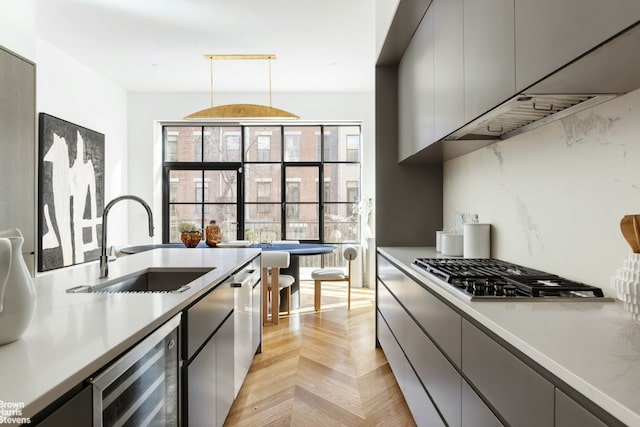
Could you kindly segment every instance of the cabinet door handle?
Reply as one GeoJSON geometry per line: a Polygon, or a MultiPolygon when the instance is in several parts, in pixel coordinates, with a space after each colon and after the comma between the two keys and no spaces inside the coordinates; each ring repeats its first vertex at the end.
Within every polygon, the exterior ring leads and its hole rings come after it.
{"type": "Polygon", "coordinates": [[[553,111],[553,110],[554,107],[552,103],[548,108],[541,108],[537,107],[536,103],[534,101],[532,107],[532,108],[537,111],[544,111],[548,112],[553,111]]]}

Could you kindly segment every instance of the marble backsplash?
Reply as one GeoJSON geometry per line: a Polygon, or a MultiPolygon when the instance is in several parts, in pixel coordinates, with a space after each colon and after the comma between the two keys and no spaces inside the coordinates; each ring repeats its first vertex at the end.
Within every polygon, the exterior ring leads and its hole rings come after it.
{"type": "Polygon", "coordinates": [[[640,214],[640,89],[623,96],[517,136],[444,163],[444,229],[453,227],[456,214],[466,212],[478,213],[480,222],[492,223],[492,256],[547,271],[603,288],[608,295],[614,295],[609,285],[611,279],[631,251],[620,231],[620,219],[626,214],[640,214]]]}

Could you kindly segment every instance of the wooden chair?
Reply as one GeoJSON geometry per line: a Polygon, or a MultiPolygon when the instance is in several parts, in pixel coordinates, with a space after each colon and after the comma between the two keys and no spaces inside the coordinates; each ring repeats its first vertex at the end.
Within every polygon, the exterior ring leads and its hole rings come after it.
{"type": "Polygon", "coordinates": [[[343,269],[333,268],[317,269],[312,271],[311,276],[314,281],[314,305],[315,311],[319,311],[321,306],[321,282],[328,282],[347,281],[347,309],[350,310],[351,268],[351,262],[356,259],[358,253],[356,248],[352,246],[344,246],[342,253],[347,262],[347,273],[343,269]]]}
{"type": "Polygon", "coordinates": [[[268,324],[277,325],[279,321],[280,290],[286,288],[287,290],[287,314],[290,314],[291,300],[291,285],[296,281],[292,276],[280,274],[280,269],[289,267],[290,261],[290,256],[289,252],[283,251],[263,251],[261,255],[261,265],[262,271],[261,275],[263,298],[263,324],[268,324]],[[269,322],[269,307],[271,310],[271,319],[269,322]],[[277,290],[272,290],[275,288],[274,284],[277,284],[277,290]]]}

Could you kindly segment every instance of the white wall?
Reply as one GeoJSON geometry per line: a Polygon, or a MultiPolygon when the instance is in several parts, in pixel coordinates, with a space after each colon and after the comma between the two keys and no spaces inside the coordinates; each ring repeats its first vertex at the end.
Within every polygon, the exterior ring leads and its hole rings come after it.
{"type": "Polygon", "coordinates": [[[447,162],[444,166],[444,228],[453,228],[455,213],[478,212],[481,222],[492,223],[492,256],[547,271],[603,288],[606,293],[613,295],[608,282],[631,250],[621,234],[619,224],[623,215],[640,213],[640,123],[640,89],[626,95],[534,130],[447,162]]]}
{"type": "Polygon", "coordinates": [[[34,62],[36,47],[35,31],[36,23],[36,4],[35,0],[4,0],[2,3],[2,13],[0,13],[0,45],[34,62]]]}
{"type": "MultiPolygon", "coordinates": [[[[36,63],[37,69],[37,111],[49,114],[105,134],[105,203],[122,194],[137,194],[151,204],[155,214],[156,235],[153,240],[147,236],[146,215],[143,209],[129,202],[123,202],[111,211],[108,243],[114,245],[143,243],[161,240],[161,184],[160,155],[161,151],[159,135],[155,135],[156,123],[163,120],[179,120],[187,114],[208,107],[210,102],[209,93],[129,93],[101,76],[98,71],[88,68],[56,47],[37,37],[36,0],[7,0],[0,15],[0,44],[36,63]]],[[[363,197],[373,197],[375,190],[373,169],[375,161],[374,144],[374,97],[372,88],[370,93],[273,93],[273,106],[299,114],[303,120],[357,120],[363,123],[363,197]]],[[[268,104],[268,95],[264,93],[248,94],[215,93],[215,104],[250,103],[268,104]]],[[[375,229],[375,216],[370,219],[371,230],[375,229]]]]}
{"type": "MultiPolygon", "coordinates": [[[[13,51],[36,63],[36,82],[37,112],[44,112],[68,121],[105,134],[105,203],[116,196],[127,192],[127,156],[127,106],[126,91],[104,78],[97,72],[88,68],[63,52],[37,37],[36,30],[37,18],[35,0],[9,0],[3,3],[3,9],[0,15],[0,45],[13,51]]],[[[118,227],[109,227],[109,244],[128,241],[126,208],[113,208],[110,222],[117,223],[118,227]]]]}
{"type": "Polygon", "coordinates": [[[376,57],[379,55],[392,22],[398,7],[400,0],[375,0],[375,49],[376,57]]]}
{"type": "MultiPolygon", "coordinates": [[[[38,38],[36,59],[37,67],[37,110],[90,129],[105,135],[105,204],[112,199],[127,192],[127,98],[126,91],[45,41],[38,38]]],[[[109,227],[108,244],[127,243],[127,202],[122,202],[123,207],[117,206],[112,209],[109,220],[111,227],[109,227]]]]}
{"type": "MultiPolygon", "coordinates": [[[[130,93],[128,106],[129,116],[129,192],[141,197],[151,204],[156,215],[157,242],[161,239],[161,219],[160,215],[162,203],[161,184],[161,136],[157,133],[159,121],[176,121],[193,112],[210,107],[209,93],[130,93]]],[[[372,93],[273,93],[273,106],[299,115],[302,120],[316,120],[327,121],[350,120],[361,121],[363,130],[363,196],[373,197],[375,191],[374,172],[374,97],[372,93]]],[[[241,103],[268,104],[268,96],[264,94],[240,94],[220,93],[215,95],[214,104],[241,103]]],[[[132,242],[142,241],[147,234],[144,224],[145,218],[130,210],[130,237],[132,242]]],[[[372,230],[376,226],[372,220],[372,230]]]]}

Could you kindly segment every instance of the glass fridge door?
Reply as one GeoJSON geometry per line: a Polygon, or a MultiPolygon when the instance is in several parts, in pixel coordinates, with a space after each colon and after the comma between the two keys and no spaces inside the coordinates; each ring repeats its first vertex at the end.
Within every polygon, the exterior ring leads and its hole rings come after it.
{"type": "Polygon", "coordinates": [[[111,365],[93,380],[94,426],[133,426],[137,427],[148,426],[179,426],[179,412],[178,379],[179,372],[178,329],[180,322],[180,314],[155,331],[122,357],[111,365]]]}

